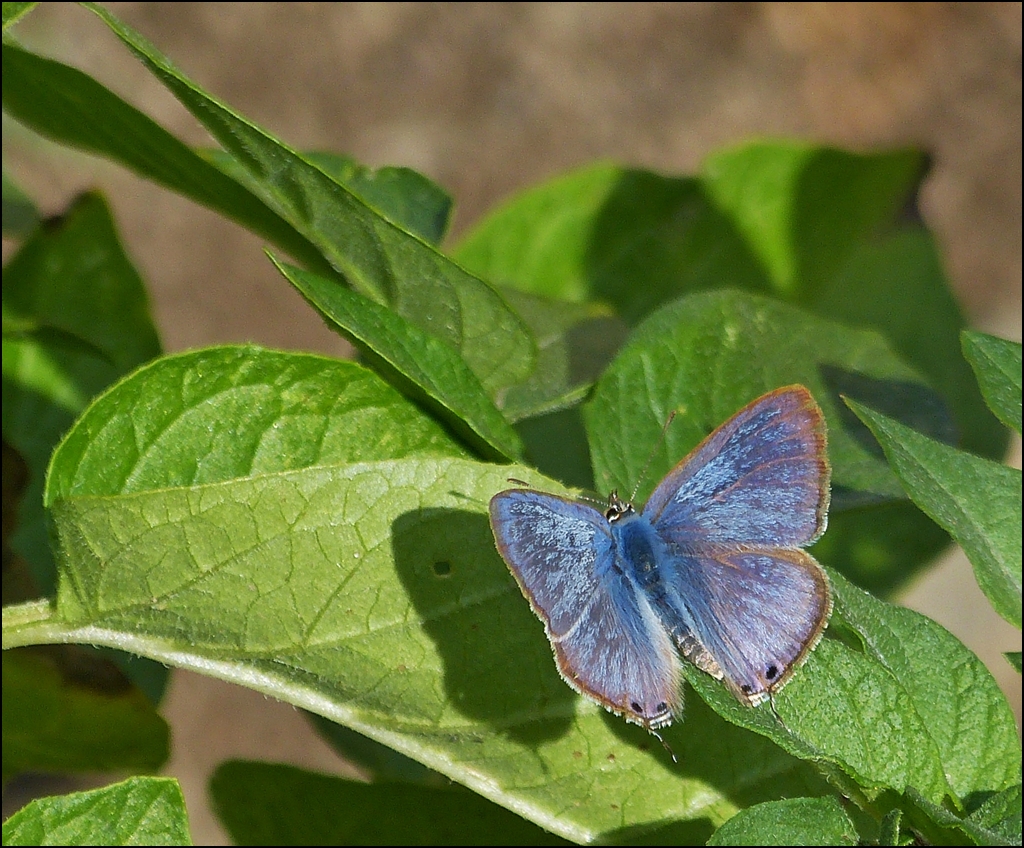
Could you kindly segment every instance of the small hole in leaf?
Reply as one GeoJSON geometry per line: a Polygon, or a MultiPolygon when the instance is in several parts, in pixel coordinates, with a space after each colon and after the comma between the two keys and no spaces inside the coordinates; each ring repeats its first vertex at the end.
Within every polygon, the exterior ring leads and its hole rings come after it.
{"type": "Polygon", "coordinates": [[[449,577],[452,571],[452,564],[448,561],[438,561],[433,564],[433,569],[436,576],[441,577],[449,577]]]}

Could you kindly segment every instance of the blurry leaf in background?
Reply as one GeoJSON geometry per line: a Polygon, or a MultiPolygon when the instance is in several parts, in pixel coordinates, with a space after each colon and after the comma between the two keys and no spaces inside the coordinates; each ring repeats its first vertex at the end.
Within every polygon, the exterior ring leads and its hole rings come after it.
{"type": "Polygon", "coordinates": [[[219,766],[210,781],[210,790],[218,815],[237,845],[560,845],[568,843],[509,811],[457,785],[429,787],[398,783],[366,784],[305,771],[292,766],[260,762],[228,761],[219,766]]]}
{"type": "Polygon", "coordinates": [[[54,646],[3,652],[3,773],[5,782],[12,776],[26,772],[79,772],[117,770],[154,771],[166,762],[169,751],[169,730],[163,719],[156,713],[153,703],[125,680],[115,666],[76,646],[54,646]]]}
{"type": "Polygon", "coordinates": [[[2,217],[3,237],[8,238],[18,238],[27,236],[38,224],[40,219],[39,212],[35,204],[12,180],[5,169],[2,175],[2,217]]]}
{"type": "Polygon", "coordinates": [[[51,593],[56,582],[42,508],[43,481],[52,450],[71,423],[94,396],[120,376],[160,353],[160,344],[151,318],[145,287],[120,244],[106,203],[96,194],[83,195],[61,219],[47,222],[21,246],[4,268],[3,303],[3,437],[27,459],[30,480],[19,509],[19,526],[12,545],[25,558],[43,590],[51,593]]]}

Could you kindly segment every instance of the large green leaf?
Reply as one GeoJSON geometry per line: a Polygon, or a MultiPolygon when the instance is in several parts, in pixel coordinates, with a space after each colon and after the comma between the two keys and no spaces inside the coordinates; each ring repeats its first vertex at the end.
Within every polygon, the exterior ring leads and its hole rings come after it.
{"type": "Polygon", "coordinates": [[[526,469],[430,457],[272,473],[226,482],[105,497],[70,497],[53,504],[64,570],[54,614],[4,632],[8,644],[53,640],[105,644],[239,683],[339,721],[418,760],[567,838],[595,841],[623,828],[642,834],[670,826],[685,839],[704,838],[741,805],[820,787],[812,773],[767,741],[733,728],[694,702],[687,713],[690,726],[666,735],[682,764],[678,768],[647,734],[578,699],[557,675],[543,632],[494,549],[486,515],[486,501],[514,475],[554,487],[526,469]],[[753,766],[722,772],[719,763],[748,762],[753,766]]]}
{"type": "Polygon", "coordinates": [[[583,168],[523,192],[492,213],[467,235],[454,255],[461,262],[487,280],[537,295],[578,303],[603,301],[632,324],[662,303],[686,292],[725,285],[767,292],[768,280],[733,225],[709,203],[698,180],[665,177],[650,172],[603,163],[583,168]]]}
{"type": "Polygon", "coordinates": [[[629,492],[640,481],[642,494],[650,491],[663,474],[715,427],[750,400],[776,387],[800,382],[810,388],[821,405],[829,425],[829,449],[834,484],[887,497],[903,495],[884,462],[870,452],[844,424],[839,403],[825,378],[833,369],[862,376],[875,390],[896,393],[904,384],[917,385],[925,395],[928,390],[876,333],[844,327],[769,299],[736,292],[717,292],[689,296],[662,308],[641,325],[600,380],[585,411],[596,482],[604,492],[616,487],[629,492]],[[646,480],[638,480],[649,458],[649,450],[673,410],[678,413],[646,480]]]}
{"type": "Polygon", "coordinates": [[[88,5],[248,172],[262,199],[319,249],[356,290],[391,307],[403,318],[454,346],[491,395],[526,379],[535,367],[535,347],[529,332],[496,292],[423,241],[378,214],[351,191],[308,160],[207,93],[177,70],[155,47],[100,6],[88,5]]]}
{"type": "Polygon", "coordinates": [[[1002,456],[1007,444],[1007,433],[986,407],[973,374],[960,353],[959,335],[966,325],[949,287],[933,236],[920,228],[911,226],[893,234],[867,242],[854,251],[840,273],[810,299],[806,306],[817,313],[841,322],[871,327],[882,333],[902,358],[925,376],[950,407],[956,428],[946,440],[956,442],[966,449],[994,459],[1002,456]]]}
{"type": "Polygon", "coordinates": [[[861,404],[848,400],[849,405],[869,427],[882,446],[893,469],[912,499],[959,542],[973,565],[979,585],[999,614],[1019,628],[1021,624],[1022,585],[1021,540],[1022,514],[1021,471],[963,452],[931,439],[861,404]]]}
{"type": "Polygon", "coordinates": [[[942,627],[917,613],[881,602],[829,571],[837,603],[829,633],[806,666],[774,700],[778,720],[760,710],[744,709],[706,676],[685,665],[686,677],[720,714],[741,725],[769,736],[790,750],[815,759],[847,797],[861,797],[864,808],[876,814],[895,802],[914,816],[916,829],[931,835],[949,826],[948,816],[960,823],[980,799],[1018,783],[1021,758],[1015,721],[1004,695],[982,662],[942,627]],[[947,805],[956,813],[934,813],[947,805]]]}
{"type": "Polygon", "coordinates": [[[3,844],[32,846],[47,845],[191,845],[184,799],[177,781],[171,778],[133,777],[120,783],[100,789],[35,800],[11,816],[3,825],[3,844]]]}
{"type": "MultiPolygon", "coordinates": [[[[923,615],[879,600],[833,575],[833,585],[837,593],[837,611],[841,621],[858,633],[865,655],[884,667],[913,704],[914,710],[927,730],[927,738],[942,764],[942,772],[962,810],[968,810],[990,791],[1001,791],[1020,782],[1021,753],[1015,720],[1004,695],[985,665],[949,632],[923,615]]],[[[897,738],[903,733],[902,721],[891,715],[878,715],[878,720],[889,726],[886,732],[897,738]]],[[[867,694],[853,683],[847,696],[850,703],[867,694]]],[[[905,750],[913,756],[920,754],[908,744],[905,750]]],[[[926,794],[923,785],[911,781],[918,791],[926,794]]],[[[894,767],[902,766],[893,748],[894,767]]]]}
{"type": "Polygon", "coordinates": [[[344,333],[376,367],[387,378],[406,393],[431,407],[437,416],[484,456],[497,459],[521,458],[522,446],[519,437],[492,402],[480,382],[454,349],[444,341],[427,333],[395,313],[369,299],[349,291],[338,282],[274,261],[279,270],[322,315],[344,333]]]}
{"type": "Polygon", "coordinates": [[[3,437],[26,459],[29,483],[21,499],[18,528],[13,541],[14,548],[26,559],[42,589],[53,591],[55,576],[42,507],[42,491],[46,467],[53,449],[74,418],[96,394],[120,376],[158,354],[161,348],[150,314],[144,285],[122,248],[105,202],[96,194],[83,195],[64,216],[35,231],[4,269],[3,302],[3,437]]]}
{"type": "Polygon", "coordinates": [[[432,788],[392,783],[371,785],[305,771],[292,766],[255,762],[231,761],[220,765],[210,780],[210,790],[218,815],[237,845],[561,845],[567,843],[519,817],[458,786],[432,788]]]}
{"type": "MultiPolygon", "coordinates": [[[[542,629],[495,550],[487,518],[487,500],[514,476],[554,492],[565,491],[523,467],[499,467],[415,449],[403,459],[363,462],[345,445],[383,443],[391,413],[381,413],[377,431],[334,426],[329,411],[312,410],[308,424],[288,422],[311,398],[344,394],[314,381],[268,380],[278,395],[295,398],[293,406],[270,403],[266,373],[366,372],[354,365],[246,350],[201,352],[158,361],[112,389],[87,411],[55,455],[48,492],[61,556],[62,576],[55,608],[36,605],[5,631],[5,646],[45,640],[105,644],[240,683],[331,718],[398,750],[564,837],[585,841],[702,840],[741,807],[780,797],[824,794],[826,787],[800,757],[822,763],[834,778],[867,795],[914,786],[934,804],[977,783],[999,792],[1019,753],[1008,708],[979,662],[950,637],[933,656],[915,647],[915,664],[894,670],[885,651],[858,651],[827,638],[775,702],[784,726],[766,709],[743,708],[720,684],[692,669],[687,675],[723,719],[692,698],[681,726],[663,734],[679,760],[675,762],[644,732],[577,698],[558,676],[542,629]],[[985,716],[985,744],[952,749],[929,728],[930,711],[916,700],[926,683],[902,679],[934,660],[933,670],[963,669],[973,683],[943,695],[941,706],[985,716]],[[103,439],[136,447],[103,466],[103,439]],[[306,429],[340,434],[307,449],[306,429]],[[984,750],[986,770],[972,765],[984,750]],[[218,361],[233,351],[235,367],[218,361]],[[133,442],[122,435],[134,421],[133,442]]],[[[882,603],[857,631],[865,645],[879,643],[894,613],[882,603]]],[[[913,627],[918,642],[931,631],[923,619],[913,627]]],[[[841,611],[850,590],[837,583],[841,611]]]]}
{"type": "MultiPolygon", "coordinates": [[[[868,794],[914,786],[933,802],[980,785],[998,791],[1015,779],[1020,757],[1012,715],[990,675],[964,647],[919,616],[900,630],[914,661],[895,666],[886,637],[904,614],[879,602],[856,631],[872,651],[858,651],[826,638],[775,702],[781,725],[767,708],[747,709],[700,671],[687,674],[730,725],[692,698],[681,726],[664,732],[677,764],[644,732],[577,698],[558,677],[543,631],[494,550],[486,513],[487,500],[513,475],[555,492],[558,487],[523,468],[491,466],[460,459],[426,457],[271,473],[228,482],[104,497],[71,497],[53,505],[64,569],[56,610],[7,633],[8,644],[49,639],[109,644],[249,686],[339,721],[418,760],[569,839],[702,838],[742,806],[788,795],[822,794],[824,786],[782,750],[734,725],[748,726],[802,757],[818,760],[868,794]],[[946,741],[944,715],[980,720],[972,736],[946,741]]],[[[852,589],[836,583],[843,616],[852,589]]]]}
{"type": "MultiPolygon", "coordinates": [[[[909,151],[860,155],[794,142],[776,141],[747,144],[710,156],[697,179],[678,179],[604,164],[581,169],[529,190],[505,203],[467,236],[456,256],[483,277],[528,291],[574,301],[610,304],[632,323],[660,304],[689,291],[727,287],[778,296],[830,320],[878,330],[904,360],[926,379],[953,413],[937,435],[995,459],[1005,450],[1006,434],[985,407],[971,373],[957,351],[964,322],[947,284],[933,240],[913,219],[913,194],[925,163],[921,154],[909,151]]],[[[881,505],[845,516],[826,543],[838,565],[877,591],[891,591],[948,544],[948,537],[910,503],[881,505]]],[[[832,384],[833,393],[854,394],[841,378],[832,384]]],[[[903,413],[916,406],[908,397],[903,413]]]]}
{"type": "Polygon", "coordinates": [[[863,155],[792,142],[758,142],[712,155],[702,167],[702,182],[719,207],[745,236],[747,243],[761,259],[772,280],[773,290],[822,316],[838,321],[870,327],[882,333],[902,358],[925,376],[951,407],[965,447],[994,459],[1005,449],[1006,437],[983,403],[972,376],[958,352],[958,335],[965,323],[950,289],[932,237],[913,220],[914,192],[924,168],[924,157],[916,151],[901,151],[863,155]],[[901,209],[911,209],[911,216],[900,215],[901,209]]]}

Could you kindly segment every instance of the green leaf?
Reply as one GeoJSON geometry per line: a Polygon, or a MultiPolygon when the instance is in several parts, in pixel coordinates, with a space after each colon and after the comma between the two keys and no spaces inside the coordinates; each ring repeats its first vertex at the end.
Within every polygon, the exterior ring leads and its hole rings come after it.
{"type": "Polygon", "coordinates": [[[762,803],[743,810],[717,830],[707,844],[713,846],[750,845],[801,846],[828,846],[857,845],[859,841],[856,829],[836,797],[820,798],[796,798],[762,803]]]}
{"type": "Polygon", "coordinates": [[[2,25],[5,32],[11,26],[31,11],[38,4],[35,2],[3,2],[2,7],[2,25]]]}
{"type": "Polygon", "coordinates": [[[431,788],[401,784],[366,784],[308,772],[292,766],[257,762],[230,761],[219,766],[210,780],[210,790],[217,813],[237,845],[558,845],[567,843],[510,812],[460,787],[431,788]]]}
{"type": "Polygon", "coordinates": [[[814,312],[840,322],[869,327],[882,333],[901,357],[924,376],[951,408],[956,428],[945,441],[958,442],[961,447],[992,459],[1002,458],[1007,444],[1007,433],[986,406],[972,371],[960,353],[960,333],[966,325],[948,284],[934,237],[918,227],[911,227],[858,246],[840,272],[805,305],[814,312]]]}
{"type": "Polygon", "coordinates": [[[1008,662],[1020,673],[1022,670],[1022,652],[1018,651],[1016,652],[1008,652],[1004,654],[1008,662]]]}
{"type": "Polygon", "coordinates": [[[163,765],[168,755],[168,726],[156,713],[151,702],[141,692],[107,670],[104,678],[96,673],[97,658],[76,648],[77,667],[68,667],[68,655],[24,650],[3,653],[3,780],[22,772],[74,772],[118,769],[152,771],[163,765]]]}
{"type": "Polygon", "coordinates": [[[1022,393],[1022,345],[979,332],[964,331],[961,336],[964,354],[974,370],[986,402],[1003,423],[1021,433],[1022,423],[1021,399],[1022,393]]]}
{"type": "Polygon", "coordinates": [[[143,491],[166,487],[186,487],[315,466],[426,454],[457,456],[466,454],[435,422],[369,371],[353,363],[314,355],[270,351],[254,346],[224,346],[160,358],[131,375],[101,397],[81,417],[54,454],[45,495],[48,506],[61,498],[143,491]]]}
{"type": "Polygon", "coordinates": [[[882,446],[889,461],[910,497],[929,515],[959,542],[972,563],[979,585],[999,614],[1019,628],[1021,624],[1022,583],[1021,542],[1022,507],[1020,471],[955,449],[935,441],[852,400],[847,400],[850,407],[869,427],[882,446]]]}
{"type": "Polygon", "coordinates": [[[908,814],[924,844],[1007,846],[1021,845],[1021,820],[1020,816],[1021,792],[1019,784],[994,795],[985,794],[986,800],[968,816],[962,817],[942,806],[937,805],[921,797],[913,791],[908,792],[908,799],[913,805],[908,814]]]}
{"type": "Polygon", "coordinates": [[[523,192],[486,217],[463,241],[454,254],[459,262],[485,279],[532,294],[575,303],[605,303],[632,324],[652,309],[684,292],[728,285],[766,292],[768,280],[730,222],[709,203],[698,180],[673,178],[601,162],[567,174],[523,192]]]}
{"type": "Polygon", "coordinates": [[[4,43],[3,48],[3,106],[10,115],[37,132],[60,143],[112,159],[141,176],[177,192],[237,222],[309,266],[327,272],[331,269],[316,247],[247,188],[230,178],[156,123],[83,72],[4,43]]]}
{"type": "Polygon", "coordinates": [[[916,613],[883,603],[829,571],[837,606],[828,633],[784,690],[773,697],[777,720],[771,710],[745,708],[706,675],[684,664],[686,678],[719,714],[731,721],[767,736],[791,753],[814,760],[847,797],[860,798],[863,808],[892,803],[909,792],[922,802],[899,801],[915,817],[915,829],[943,828],[931,809],[948,802],[961,811],[974,800],[1018,783],[1021,757],[1013,713],[990,673],[972,653],[940,626],[916,613]]]}
{"type": "Polygon", "coordinates": [[[655,312],[637,330],[599,382],[584,412],[597,484],[603,492],[617,487],[631,492],[649,458],[649,452],[673,409],[678,413],[640,491],[648,493],[660,477],[716,426],[760,394],[786,384],[802,383],[812,390],[829,423],[829,451],[835,484],[888,497],[903,495],[898,484],[882,461],[863,446],[844,424],[837,399],[832,398],[822,372],[835,366],[864,376],[891,392],[908,383],[926,389],[877,334],[841,326],[771,300],[737,292],[716,292],[688,296],[655,312]]]}
{"type": "MultiPolygon", "coordinates": [[[[856,630],[866,655],[882,665],[912,701],[914,711],[927,731],[928,743],[917,741],[918,748],[932,747],[941,762],[941,772],[958,799],[967,800],[1020,783],[1021,753],[1014,716],[997,683],[981,661],[944,628],[916,612],[884,603],[836,576],[830,574],[837,597],[837,612],[842,622],[856,630]]],[[[880,743],[876,754],[901,759],[900,747],[909,752],[912,743],[906,740],[898,746],[880,743]]],[[[870,698],[869,692],[854,687],[845,695],[851,705],[870,698]]],[[[902,720],[891,715],[880,718],[898,737],[902,720]]],[[[929,794],[923,783],[909,780],[922,793],[929,794]]]]}
{"type": "MultiPolygon", "coordinates": [[[[352,157],[326,151],[310,151],[302,154],[304,159],[347,188],[368,206],[383,217],[434,246],[438,246],[444,237],[453,205],[451,197],[439,186],[421,174],[408,168],[387,166],[377,169],[371,169],[356,162],[352,157]]],[[[234,179],[258,192],[261,185],[247,168],[231,155],[219,149],[204,149],[199,152],[205,159],[234,179]]]]}
{"type": "Polygon", "coordinates": [[[715,204],[736,226],[767,272],[775,292],[802,301],[839,272],[860,242],[889,224],[923,171],[924,156],[912,150],[866,156],[796,142],[756,142],[719,152],[707,158],[702,166],[702,183],[715,204]]]}
{"type": "MultiPolygon", "coordinates": [[[[920,154],[907,151],[860,155],[783,141],[748,144],[711,156],[697,180],[672,178],[603,164],[581,169],[529,190],[497,210],[467,237],[456,256],[483,277],[528,291],[582,303],[610,304],[631,321],[679,294],[728,286],[783,297],[823,318],[880,332],[904,361],[927,379],[932,389],[928,412],[941,426],[924,430],[993,459],[1003,455],[1007,434],[985,406],[971,371],[957,351],[964,322],[945,278],[933,238],[913,221],[913,195],[924,163],[920,154]],[[950,405],[949,412],[934,409],[939,397],[950,405]]],[[[839,516],[823,543],[833,563],[876,592],[891,592],[948,545],[949,537],[912,503],[877,504],[839,516]]],[[[544,468],[568,480],[584,484],[584,474],[549,463],[544,468]]],[[[827,381],[834,392],[859,396],[854,392],[832,373],[827,381]]],[[[834,505],[851,505],[846,492],[838,492],[834,505]]],[[[901,411],[906,418],[917,405],[908,398],[901,411]]],[[[550,433],[544,427],[539,443],[550,433]]]]}
{"type": "Polygon", "coordinates": [[[533,296],[507,288],[502,294],[528,326],[536,340],[538,353],[536,369],[528,380],[510,388],[501,398],[502,409],[507,418],[514,422],[555,412],[578,404],[625,340],[628,328],[622,320],[591,305],[571,303],[533,296]]]}
{"type": "Polygon", "coordinates": [[[3,436],[27,460],[30,482],[22,498],[13,546],[28,562],[43,591],[52,591],[56,581],[42,506],[42,490],[47,464],[58,440],[93,396],[120,376],[159,353],[160,347],[143,283],[122,249],[105,201],[97,195],[83,195],[63,217],[37,230],[5,267],[3,291],[3,436]]]}
{"type": "Polygon", "coordinates": [[[171,778],[133,777],[120,783],[101,789],[36,800],[11,816],[3,825],[3,845],[191,845],[184,800],[177,781],[171,778]]]}
{"type": "Polygon", "coordinates": [[[601,493],[617,487],[629,493],[638,485],[642,501],[658,480],[708,433],[754,397],[785,384],[802,383],[810,388],[822,407],[828,423],[830,459],[833,467],[833,491],[829,530],[816,549],[824,561],[833,563],[859,583],[874,587],[896,586],[929,558],[948,536],[909,504],[883,502],[904,494],[885,463],[871,434],[841,403],[838,388],[888,404],[893,413],[941,432],[948,429],[944,406],[912,370],[904,364],[877,334],[836,324],[774,301],[741,293],[727,291],[692,295],[660,309],[642,324],[598,383],[585,412],[596,485],[601,493]],[[638,479],[671,410],[678,413],[644,479],[638,479]],[[921,528],[917,535],[906,536],[907,525],[921,528]]]}
{"type": "MultiPolygon", "coordinates": [[[[863,155],[791,142],[757,142],[715,154],[706,161],[701,174],[707,192],[746,238],[747,245],[762,259],[776,292],[830,320],[872,328],[882,333],[903,359],[929,379],[930,384],[950,404],[966,448],[992,458],[1000,457],[1007,439],[983,403],[969,370],[958,353],[958,335],[965,325],[943,271],[933,238],[913,221],[914,194],[926,164],[920,152],[900,151],[863,155]]],[[[919,522],[903,522],[903,534],[910,538],[919,531],[919,522]]]]}
{"type": "Polygon", "coordinates": [[[263,200],[310,240],[357,291],[389,306],[409,322],[455,347],[490,394],[522,381],[534,370],[535,348],[527,329],[493,289],[469,274],[426,243],[387,220],[319,168],[200,89],[177,70],[155,47],[98,5],[87,4],[249,173],[263,200]]]}
{"type": "Polygon", "coordinates": [[[968,816],[964,823],[964,829],[976,839],[979,844],[993,844],[1020,845],[1022,840],[1022,788],[1020,783],[988,798],[968,816]]]}
{"type": "Polygon", "coordinates": [[[436,415],[478,452],[492,459],[509,459],[521,456],[522,446],[518,436],[492,402],[480,383],[455,350],[440,339],[430,335],[386,308],[348,290],[336,282],[275,261],[277,268],[321,314],[342,331],[390,382],[434,411],[436,415]]]}
{"type": "Polygon", "coordinates": [[[878,846],[898,846],[911,843],[913,838],[901,835],[900,828],[902,820],[902,810],[896,808],[886,813],[879,825],[878,846]]]}
{"type": "Polygon", "coordinates": [[[2,220],[3,234],[5,238],[19,238],[29,235],[39,223],[40,217],[39,212],[35,204],[8,175],[5,168],[2,175],[2,220]]]}
{"type": "Polygon", "coordinates": [[[353,192],[369,206],[397,225],[434,246],[440,245],[446,233],[453,205],[452,199],[446,191],[428,178],[409,168],[389,166],[374,169],[361,165],[350,157],[327,152],[308,152],[304,157],[353,192]]]}

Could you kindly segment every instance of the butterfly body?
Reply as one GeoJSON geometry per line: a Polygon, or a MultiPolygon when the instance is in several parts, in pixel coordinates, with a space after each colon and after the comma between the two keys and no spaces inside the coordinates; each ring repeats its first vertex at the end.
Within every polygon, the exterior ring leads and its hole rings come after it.
{"type": "Polygon", "coordinates": [[[806,388],[794,386],[762,396],[716,430],[662,480],[640,513],[613,493],[604,515],[589,505],[526,488],[498,493],[490,502],[491,522],[498,548],[545,628],[563,678],[579,692],[652,731],[670,724],[681,708],[678,653],[727,685],[741,701],[756,706],[783,685],[821,637],[831,611],[831,597],[825,572],[802,548],[824,532],[829,494],[829,476],[822,415],[806,388]]]}

